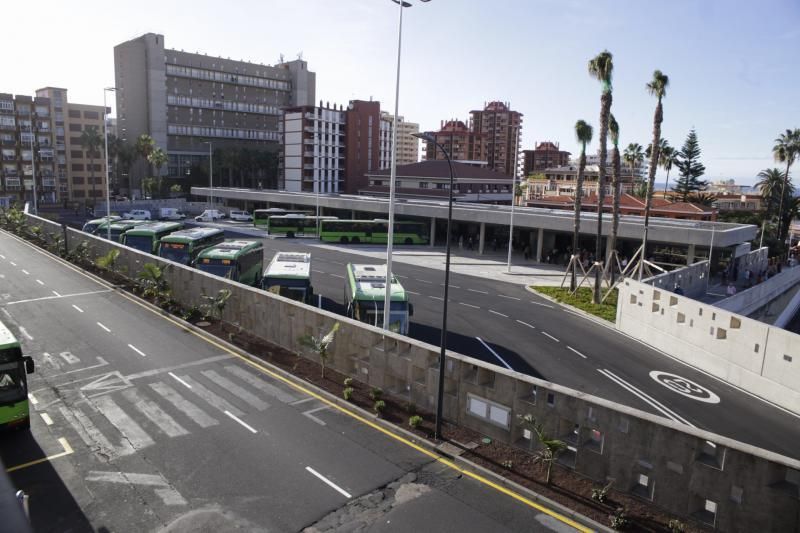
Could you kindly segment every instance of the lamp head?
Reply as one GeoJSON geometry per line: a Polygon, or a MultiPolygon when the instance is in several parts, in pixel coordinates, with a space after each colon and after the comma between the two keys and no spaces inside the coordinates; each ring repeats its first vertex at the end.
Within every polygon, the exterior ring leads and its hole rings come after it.
{"type": "Polygon", "coordinates": [[[409,135],[427,142],[436,144],[436,139],[431,135],[427,133],[417,132],[415,133],[410,133],[409,135]]]}

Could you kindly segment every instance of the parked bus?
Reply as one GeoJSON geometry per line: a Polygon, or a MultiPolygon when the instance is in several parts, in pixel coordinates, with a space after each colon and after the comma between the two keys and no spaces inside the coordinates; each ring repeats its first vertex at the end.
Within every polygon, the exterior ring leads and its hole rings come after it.
{"type": "Polygon", "coordinates": [[[253,212],[253,219],[254,227],[261,228],[266,230],[268,226],[268,219],[272,216],[295,214],[301,215],[310,214],[309,212],[298,210],[289,210],[281,208],[269,208],[267,209],[258,209],[253,212]]]}
{"type": "Polygon", "coordinates": [[[104,224],[107,220],[116,221],[121,219],[121,217],[116,215],[109,216],[111,217],[105,216],[100,218],[87,221],[82,227],[82,231],[91,234],[96,234],[97,228],[104,224]]]}
{"type": "MultiPolygon", "coordinates": [[[[345,283],[345,299],[346,315],[357,320],[379,327],[383,327],[383,315],[385,299],[386,275],[386,265],[351,264],[346,265],[347,275],[345,283]]],[[[409,303],[407,293],[394,276],[391,285],[390,330],[407,335],[409,330],[409,318],[413,313],[413,306],[409,303]]]]}
{"type": "MultiPolygon", "coordinates": [[[[322,220],[320,226],[320,239],[325,242],[352,243],[363,243],[386,244],[388,240],[388,221],[379,219],[373,220],[322,220]]],[[[394,221],[394,244],[427,244],[429,240],[429,225],[423,222],[403,221],[394,221]]]]}
{"type": "Polygon", "coordinates": [[[186,265],[191,265],[202,250],[211,246],[224,242],[224,232],[222,229],[205,227],[197,227],[176,231],[163,237],[159,241],[158,255],[163,258],[168,259],[186,265]]]}
{"type": "Polygon", "coordinates": [[[318,226],[323,220],[336,220],[336,217],[324,216],[312,216],[296,214],[269,216],[267,230],[270,235],[277,236],[285,236],[291,238],[297,236],[317,236],[318,226]]]}
{"type": "MultiPolygon", "coordinates": [[[[122,220],[112,221],[110,225],[110,234],[112,242],[121,242],[122,235],[127,231],[141,225],[148,223],[148,222],[141,220],[128,220],[120,219],[122,220]]],[[[108,234],[107,227],[107,223],[104,222],[95,229],[94,235],[102,238],[106,238],[108,234]]]]}
{"type": "Polygon", "coordinates": [[[207,273],[226,278],[248,285],[259,287],[262,278],[263,268],[263,246],[261,241],[245,240],[227,240],[222,243],[207,248],[199,253],[195,262],[195,267],[207,273]]]}
{"type": "Polygon", "coordinates": [[[29,356],[23,356],[20,343],[6,326],[0,321],[0,428],[16,427],[26,429],[30,428],[27,375],[34,372],[34,360],[29,356]]]}
{"type": "Polygon", "coordinates": [[[122,236],[120,242],[125,245],[147,253],[157,254],[160,239],[176,231],[183,229],[183,224],[179,222],[153,222],[140,225],[134,228],[127,230],[122,236]]]}
{"type": "Polygon", "coordinates": [[[311,254],[295,252],[277,252],[264,272],[261,284],[262,289],[299,301],[309,304],[313,304],[313,290],[310,277],[311,271],[311,254]]]}

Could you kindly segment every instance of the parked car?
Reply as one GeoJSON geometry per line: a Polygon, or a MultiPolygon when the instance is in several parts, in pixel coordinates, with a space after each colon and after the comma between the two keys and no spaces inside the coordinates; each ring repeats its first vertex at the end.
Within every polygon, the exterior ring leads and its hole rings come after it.
{"type": "Polygon", "coordinates": [[[152,220],[151,212],[148,210],[131,210],[131,211],[123,213],[122,217],[123,219],[142,220],[152,220]]]}
{"type": "Polygon", "coordinates": [[[162,220],[182,220],[186,218],[186,215],[182,213],[176,208],[159,208],[158,214],[158,218],[162,220]]]}
{"type": "Polygon", "coordinates": [[[195,221],[202,222],[212,222],[224,218],[224,214],[219,210],[213,209],[203,211],[204,212],[199,215],[195,217],[195,221]]]}
{"type": "Polygon", "coordinates": [[[240,210],[231,210],[229,213],[229,219],[239,221],[253,221],[253,215],[246,211],[240,210]]]}

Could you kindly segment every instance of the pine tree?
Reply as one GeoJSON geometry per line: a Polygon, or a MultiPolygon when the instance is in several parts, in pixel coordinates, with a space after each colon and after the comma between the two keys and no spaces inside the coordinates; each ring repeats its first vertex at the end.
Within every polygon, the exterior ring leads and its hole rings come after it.
{"type": "Polygon", "coordinates": [[[677,160],[675,164],[679,171],[680,177],[676,180],[676,184],[672,189],[678,199],[684,202],[695,192],[702,191],[706,189],[708,182],[698,179],[704,175],[705,167],[700,161],[701,152],[695,130],[691,129],[683,146],[677,155],[677,160]]]}

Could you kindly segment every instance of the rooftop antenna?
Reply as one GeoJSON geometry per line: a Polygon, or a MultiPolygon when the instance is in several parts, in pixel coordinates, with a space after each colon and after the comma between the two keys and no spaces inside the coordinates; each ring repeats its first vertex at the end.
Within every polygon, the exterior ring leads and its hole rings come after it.
{"type": "Polygon", "coordinates": [[[303,51],[300,51],[297,55],[297,60],[303,61],[303,51]]]}
{"type": "Polygon", "coordinates": [[[285,54],[281,53],[279,55],[279,64],[283,64],[284,62],[284,55],[285,54]]]}

